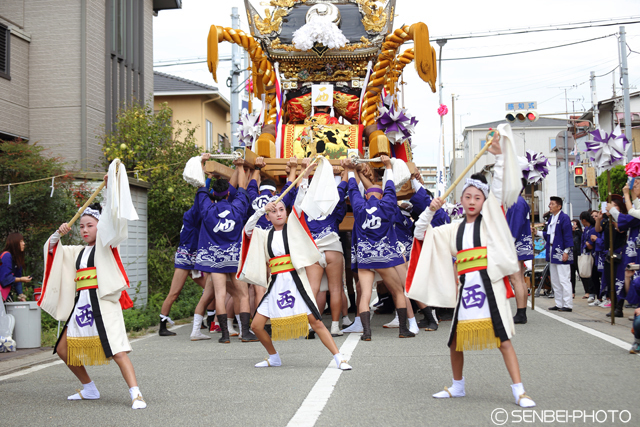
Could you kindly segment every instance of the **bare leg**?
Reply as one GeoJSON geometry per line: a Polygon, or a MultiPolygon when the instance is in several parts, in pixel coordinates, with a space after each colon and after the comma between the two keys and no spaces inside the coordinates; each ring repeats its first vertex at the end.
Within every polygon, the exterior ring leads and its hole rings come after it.
{"type": "MultiPolygon", "coordinates": [[[[195,312],[197,314],[205,313],[207,307],[215,296],[214,284],[212,280],[208,280],[203,294],[198,303],[196,307],[195,312]]],[[[211,278],[215,273],[208,276],[211,278]]],[[[216,297],[216,303],[218,300],[216,297]]],[[[224,301],[224,298],[221,299],[224,301]]]]}
{"type": "Polygon", "coordinates": [[[250,309],[248,289],[248,284],[236,279],[235,275],[231,275],[232,277],[232,282],[234,286],[230,288],[235,289],[235,294],[232,293],[233,299],[238,301],[238,313],[249,313],[250,309]]]}
{"type": "MultiPolygon", "coordinates": [[[[254,286],[255,292],[255,308],[256,310],[260,303],[266,292],[266,288],[265,288],[261,286],[254,286]]],[[[255,309],[254,311],[251,312],[255,312],[255,309]]]]}
{"type": "Polygon", "coordinates": [[[251,328],[254,334],[257,336],[261,343],[267,351],[269,355],[273,355],[277,353],[274,346],[270,336],[267,331],[265,331],[264,327],[268,319],[268,318],[258,313],[256,313],[251,324],[251,328]]]}
{"type": "MultiPolygon", "coordinates": [[[[398,272],[394,267],[390,267],[376,270],[380,275],[382,279],[392,295],[396,308],[397,309],[407,308],[404,292],[404,283],[401,278],[398,272]]],[[[360,273],[362,270],[359,270],[360,273]]]]}
{"type": "Polygon", "coordinates": [[[341,297],[341,301],[342,299],[341,306],[341,316],[347,316],[348,314],[348,300],[344,292],[344,289],[341,293],[340,291],[341,297]]]}
{"type": "Polygon", "coordinates": [[[255,291],[256,285],[251,285],[250,283],[248,293],[249,291],[249,296],[250,312],[253,313],[255,312],[255,306],[256,308],[255,301],[255,291]]]}
{"type": "Polygon", "coordinates": [[[457,336],[456,338],[455,334],[450,347],[450,356],[453,375],[453,380],[459,381],[463,379],[463,375],[464,355],[462,351],[456,351],[456,342],[457,336]]]}
{"type": "Polygon", "coordinates": [[[329,331],[320,320],[316,319],[313,315],[309,315],[308,318],[311,326],[318,336],[322,342],[329,350],[334,355],[340,352],[339,351],[329,331]]]}
{"type": "MultiPolygon", "coordinates": [[[[406,279],[408,268],[408,263],[404,263],[397,266],[395,268],[401,280],[403,295],[405,289],[406,279]]],[[[413,318],[415,315],[413,310],[412,305],[408,297],[405,296],[405,301],[407,310],[407,314],[408,318],[413,318]]]]}
{"type": "Polygon", "coordinates": [[[305,268],[308,280],[315,298],[316,300],[320,289],[322,277],[324,273],[324,269],[317,263],[309,266],[305,268]]]}
{"type": "Polygon", "coordinates": [[[327,275],[330,294],[330,305],[332,321],[339,321],[342,307],[342,300],[344,293],[342,277],[342,273],[344,269],[344,258],[342,253],[334,251],[326,251],[325,253],[327,264],[325,271],[327,275]]]}
{"type": "Polygon", "coordinates": [[[516,299],[517,308],[526,308],[528,295],[527,294],[527,290],[524,278],[524,272],[525,270],[524,261],[519,261],[520,267],[520,271],[513,274],[509,277],[514,287],[516,299]]]}
{"type": "MultiPolygon", "coordinates": [[[[71,366],[67,365],[71,371],[78,379],[82,384],[87,384],[91,382],[91,380],[84,366],[71,366]]],[[[67,330],[65,329],[63,333],[62,337],[56,349],[58,355],[66,365],[67,361],[67,330]]]]}
{"type": "MultiPolygon", "coordinates": [[[[211,282],[215,293],[216,305],[216,315],[226,315],[226,303],[227,288],[226,284],[227,280],[226,274],[222,273],[211,273],[211,282]]],[[[205,288],[205,295],[207,291],[205,288]]]]}
{"type": "Polygon", "coordinates": [[[512,345],[510,340],[502,341],[500,348],[505,364],[513,382],[515,384],[521,383],[521,379],[520,374],[519,365],[515,351],[512,345]]]}
{"type": "Polygon", "coordinates": [[[180,294],[183,288],[187,278],[189,274],[189,270],[185,270],[177,268],[174,271],[173,279],[172,280],[170,290],[162,305],[161,312],[164,316],[168,316],[173,303],[174,303],[180,294]]]}
{"type": "Polygon", "coordinates": [[[126,352],[121,352],[113,355],[113,359],[118,365],[120,369],[124,379],[129,387],[130,388],[137,387],[137,383],[134,369],[132,364],[126,352]]]}
{"type": "Polygon", "coordinates": [[[323,312],[326,307],[327,300],[326,296],[327,292],[326,291],[322,291],[317,293],[316,301],[319,311],[322,315],[323,312]]]}
{"type": "Polygon", "coordinates": [[[369,311],[369,304],[371,299],[373,283],[375,275],[372,271],[364,269],[358,269],[359,280],[359,284],[358,295],[359,300],[358,305],[358,313],[366,312],[369,311]]]}
{"type": "Polygon", "coordinates": [[[234,305],[234,300],[233,298],[229,298],[227,301],[226,306],[227,317],[229,318],[233,318],[236,313],[234,309],[235,303],[234,305]]]}

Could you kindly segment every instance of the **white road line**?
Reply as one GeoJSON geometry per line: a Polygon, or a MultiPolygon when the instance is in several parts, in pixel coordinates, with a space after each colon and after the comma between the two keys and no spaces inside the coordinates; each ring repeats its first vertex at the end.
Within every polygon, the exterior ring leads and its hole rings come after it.
{"type": "MultiPolygon", "coordinates": [[[[554,319],[572,327],[604,340],[612,344],[624,349],[628,351],[630,347],[630,344],[617,338],[611,336],[604,333],[572,321],[544,310],[536,309],[535,312],[539,313],[554,319]]],[[[530,301],[527,302],[528,307],[532,307],[530,301]]]]}
{"type": "Polygon", "coordinates": [[[6,380],[17,377],[35,372],[55,365],[62,364],[63,362],[61,359],[56,361],[39,365],[23,370],[13,373],[2,376],[0,376],[0,381],[6,380]]]}
{"type": "MultiPolygon", "coordinates": [[[[32,373],[48,367],[63,363],[61,359],[53,362],[39,365],[26,369],[6,375],[0,376],[0,381],[1,381],[32,373]]],[[[130,342],[132,344],[137,342],[158,335],[154,332],[139,338],[132,339],[130,342]]],[[[171,328],[171,330],[174,330],[191,324],[184,324],[182,325],[177,325],[171,328]]]]}
{"type": "MultiPolygon", "coordinates": [[[[313,427],[317,421],[330,397],[340,376],[343,371],[337,368],[334,360],[332,360],[301,405],[293,417],[288,423],[287,427],[313,427]]],[[[360,339],[361,334],[357,333],[351,333],[340,348],[340,352],[348,362],[352,354],[360,339]]]]}

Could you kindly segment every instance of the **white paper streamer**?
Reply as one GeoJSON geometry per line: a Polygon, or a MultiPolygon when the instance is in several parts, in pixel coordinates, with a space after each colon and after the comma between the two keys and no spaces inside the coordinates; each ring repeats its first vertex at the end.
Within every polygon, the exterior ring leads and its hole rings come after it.
{"type": "Polygon", "coordinates": [[[8,191],[9,195],[8,204],[11,205],[11,194],[10,187],[11,189],[11,184],[8,184],[8,191]]]}
{"type": "Polygon", "coordinates": [[[54,192],[54,188],[55,190],[54,183],[55,177],[52,177],[51,186],[51,191],[50,196],[52,199],[54,192]]]}

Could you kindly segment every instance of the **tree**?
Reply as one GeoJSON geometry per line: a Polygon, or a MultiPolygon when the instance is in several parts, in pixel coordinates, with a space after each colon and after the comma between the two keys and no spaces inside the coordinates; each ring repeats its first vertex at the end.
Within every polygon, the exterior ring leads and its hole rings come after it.
{"type": "Polygon", "coordinates": [[[165,102],[155,114],[149,103],[143,106],[135,104],[127,109],[120,109],[113,131],[100,137],[105,158],[104,166],[108,166],[113,159],[118,158],[123,162],[128,172],[133,172],[138,179],[149,182],[151,186],[148,192],[149,242],[152,247],[165,239],[177,247],[183,214],[192,205],[196,191],[182,179],[181,172],[188,159],[199,154],[195,138],[196,127],[190,127],[190,122],[176,122],[176,127],[172,126],[172,111],[165,102]]]}
{"type": "MultiPolygon", "coordinates": [[[[610,170],[611,188],[611,193],[614,194],[622,195],[622,189],[625,185],[629,177],[626,174],[624,166],[616,166],[610,170]]],[[[601,200],[607,200],[608,195],[607,178],[607,174],[608,173],[604,172],[597,177],[598,190],[599,194],[601,200]]]]}
{"type": "Polygon", "coordinates": [[[74,185],[71,176],[65,174],[64,164],[58,158],[46,156],[46,150],[36,143],[28,144],[20,140],[14,141],[0,141],[0,184],[11,184],[11,204],[9,204],[9,193],[6,186],[0,187],[0,213],[0,251],[9,233],[20,232],[23,236],[26,244],[25,253],[26,273],[34,276],[35,280],[41,280],[43,268],[42,247],[50,235],[64,222],[70,220],[77,210],[80,202],[88,196],[88,189],[83,185],[74,185]],[[51,179],[18,185],[14,184],[48,178],[57,175],[64,175],[56,178],[54,184],[55,190],[51,196],[51,179]]]}

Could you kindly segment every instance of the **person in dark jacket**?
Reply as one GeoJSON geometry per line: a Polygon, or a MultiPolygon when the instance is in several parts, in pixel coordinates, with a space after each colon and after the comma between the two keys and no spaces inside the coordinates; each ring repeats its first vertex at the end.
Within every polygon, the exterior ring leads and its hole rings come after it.
{"type": "Polygon", "coordinates": [[[571,265],[571,275],[572,293],[574,299],[575,297],[576,275],[578,271],[578,256],[581,252],[582,234],[582,226],[578,220],[571,220],[574,246],[573,252],[574,254],[574,261],[571,265]]]}
{"type": "Polygon", "coordinates": [[[2,301],[6,300],[12,288],[14,289],[18,296],[18,301],[26,301],[26,297],[23,292],[23,283],[29,283],[33,279],[29,276],[23,276],[24,260],[24,253],[25,243],[22,234],[18,233],[10,233],[7,238],[4,248],[0,254],[0,288],[2,296],[2,301]]]}

